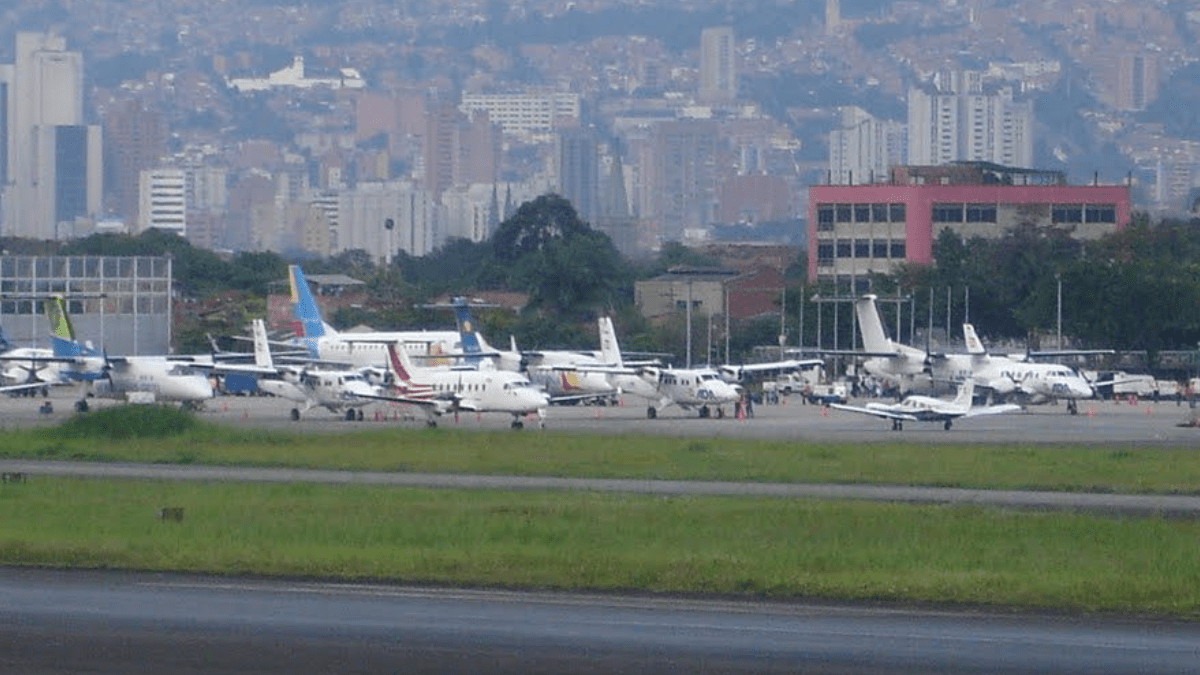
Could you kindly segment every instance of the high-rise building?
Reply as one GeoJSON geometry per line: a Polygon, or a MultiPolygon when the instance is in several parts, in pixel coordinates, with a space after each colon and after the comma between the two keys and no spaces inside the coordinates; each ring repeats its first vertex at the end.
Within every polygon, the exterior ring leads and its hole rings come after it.
{"type": "Polygon", "coordinates": [[[105,206],[108,213],[120,216],[129,224],[141,223],[138,211],[139,203],[139,180],[143,170],[156,167],[167,152],[168,131],[164,117],[157,111],[148,110],[137,101],[121,101],[107,111],[104,121],[104,160],[106,201],[105,206]]]}
{"type": "Polygon", "coordinates": [[[1129,111],[1138,111],[1143,110],[1158,97],[1158,85],[1159,71],[1157,58],[1151,54],[1134,53],[1121,55],[1118,60],[1117,77],[1115,92],[1115,106],[1118,110],[1129,111]]]}
{"type": "Polygon", "coordinates": [[[905,124],[897,121],[878,119],[856,106],[845,106],[840,109],[840,125],[830,135],[829,183],[840,185],[873,182],[886,176],[890,167],[904,163],[907,153],[907,128],[905,124]]]}
{"type": "Polygon", "coordinates": [[[83,67],[81,53],[66,50],[65,39],[58,35],[22,32],[16,35],[16,62],[0,76],[5,78],[5,139],[7,163],[0,231],[7,235],[41,239],[54,239],[74,236],[73,224],[79,219],[94,217],[100,211],[102,182],[101,134],[99,127],[83,125],[83,67]]]}
{"type": "Polygon", "coordinates": [[[531,142],[551,140],[551,135],[555,129],[566,124],[578,125],[582,117],[582,98],[579,93],[530,91],[525,93],[501,94],[463,94],[460,109],[469,114],[479,111],[486,111],[491,121],[499,125],[503,132],[531,142]]]}
{"type": "Polygon", "coordinates": [[[361,249],[375,253],[379,262],[388,261],[395,252],[402,251],[413,256],[423,256],[433,251],[443,240],[438,227],[440,214],[435,200],[430,193],[409,182],[390,181],[386,182],[361,182],[353,190],[342,190],[339,194],[337,209],[338,228],[335,251],[361,249]],[[392,228],[386,226],[390,219],[392,228]]]}
{"type": "Polygon", "coordinates": [[[136,230],[139,233],[152,228],[170,232],[183,236],[187,235],[187,170],[176,168],[143,169],[140,173],[138,212],[140,216],[136,230]]]}
{"type": "Polygon", "coordinates": [[[700,57],[700,75],[699,98],[702,102],[718,103],[735,101],[737,94],[736,55],[733,29],[729,27],[714,27],[704,29],[701,34],[700,57]]]}
{"type": "Polygon", "coordinates": [[[825,0],[825,24],[824,26],[826,35],[834,35],[839,29],[841,21],[840,12],[840,4],[839,0],[825,0]]]}
{"type": "Polygon", "coordinates": [[[1007,166],[1030,168],[1033,163],[1033,101],[1016,101],[1010,88],[985,89],[982,73],[972,71],[942,72],[931,82],[921,87],[909,89],[908,98],[908,165],[938,165],[956,161],[988,161],[1007,166]]]}
{"type": "Polygon", "coordinates": [[[501,136],[497,125],[492,124],[488,112],[482,109],[464,113],[450,103],[431,106],[427,119],[423,156],[423,187],[436,197],[452,186],[494,182],[499,172],[501,157],[501,136]]]}
{"type": "Polygon", "coordinates": [[[711,120],[685,120],[656,123],[653,128],[651,149],[653,160],[647,187],[652,211],[648,216],[657,223],[659,236],[665,241],[678,241],[688,237],[688,230],[703,229],[715,222],[716,192],[718,178],[717,163],[719,137],[717,123],[711,120]]]}
{"type": "Polygon", "coordinates": [[[590,129],[574,128],[560,130],[556,136],[555,166],[557,175],[557,189],[560,195],[570,201],[581,220],[594,224],[599,216],[599,163],[595,133],[590,129]]]}

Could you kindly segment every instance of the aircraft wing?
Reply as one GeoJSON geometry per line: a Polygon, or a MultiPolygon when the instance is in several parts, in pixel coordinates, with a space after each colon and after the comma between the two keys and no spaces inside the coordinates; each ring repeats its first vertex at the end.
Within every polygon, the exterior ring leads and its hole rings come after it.
{"type": "Polygon", "coordinates": [[[887,419],[892,419],[908,421],[919,421],[919,418],[910,414],[875,408],[870,408],[845,404],[831,403],[830,407],[841,410],[874,416],[887,419]]]}
{"type": "Polygon", "coordinates": [[[576,401],[600,399],[605,399],[613,396],[615,392],[599,393],[579,394],[550,397],[550,404],[569,402],[567,401],[576,401]]]}
{"type": "Polygon", "coordinates": [[[377,394],[378,395],[362,394],[356,394],[357,398],[362,398],[374,400],[401,403],[415,405],[440,414],[447,412],[451,403],[443,399],[436,399],[377,394]]]}
{"type": "Polygon", "coordinates": [[[1000,414],[1004,414],[1022,411],[1023,409],[1020,405],[1014,404],[1001,404],[1003,405],[981,406],[973,406],[961,417],[970,417],[1000,414]]]}
{"type": "Polygon", "coordinates": [[[40,382],[0,386],[0,393],[4,393],[28,390],[33,389],[41,389],[50,386],[58,386],[65,383],[38,381],[40,382]]]}
{"type": "Polygon", "coordinates": [[[802,360],[788,359],[790,360],[735,365],[729,364],[722,367],[734,369],[741,372],[752,373],[779,372],[784,372],[798,370],[805,368],[824,365],[823,359],[808,359],[802,360]]]}

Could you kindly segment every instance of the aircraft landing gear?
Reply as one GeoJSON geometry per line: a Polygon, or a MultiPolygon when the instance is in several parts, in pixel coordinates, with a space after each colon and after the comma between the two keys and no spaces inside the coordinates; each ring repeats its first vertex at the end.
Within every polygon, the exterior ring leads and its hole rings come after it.
{"type": "Polygon", "coordinates": [[[299,421],[301,416],[300,411],[296,408],[292,408],[290,412],[290,416],[293,421],[299,421]]]}
{"type": "Polygon", "coordinates": [[[86,413],[89,409],[89,405],[86,399],[81,399],[75,403],[74,406],[75,411],[79,413],[86,413]]]}
{"type": "Polygon", "coordinates": [[[432,419],[426,421],[426,427],[429,428],[437,428],[437,421],[432,419]]]}
{"type": "Polygon", "coordinates": [[[656,409],[652,406],[648,406],[647,411],[647,419],[656,419],[657,415],[656,409]]]}
{"type": "Polygon", "coordinates": [[[1069,399],[1067,405],[1067,410],[1069,414],[1073,415],[1077,415],[1078,413],[1077,401],[1074,399],[1069,399]]]}
{"type": "Polygon", "coordinates": [[[898,419],[892,419],[892,431],[902,431],[903,427],[902,421],[898,419]]]}
{"type": "Polygon", "coordinates": [[[710,417],[710,411],[709,407],[705,405],[699,408],[699,418],[706,418],[710,417]]]}
{"type": "Polygon", "coordinates": [[[951,420],[946,420],[944,423],[944,430],[949,431],[951,428],[952,424],[951,420]]]}
{"type": "Polygon", "coordinates": [[[514,419],[511,424],[511,428],[519,430],[519,429],[523,429],[523,422],[518,419],[514,419]]]}
{"type": "Polygon", "coordinates": [[[717,417],[718,419],[722,419],[725,417],[725,413],[723,408],[717,408],[717,417]]]}

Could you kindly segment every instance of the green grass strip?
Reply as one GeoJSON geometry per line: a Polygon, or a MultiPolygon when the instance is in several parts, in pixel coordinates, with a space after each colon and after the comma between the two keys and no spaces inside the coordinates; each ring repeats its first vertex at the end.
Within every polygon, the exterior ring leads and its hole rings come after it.
{"type": "Polygon", "coordinates": [[[1193,617],[1200,613],[1200,522],[1150,519],[1129,520],[989,509],[744,498],[670,498],[581,493],[422,490],[339,486],[215,484],[34,478],[25,483],[0,485],[0,563],[98,568],[124,568],[546,589],[634,590],[667,593],[729,594],[733,596],[968,604],[1000,608],[1052,608],[1193,617]],[[155,512],[163,506],[184,508],[182,522],[160,521],[155,512]]]}
{"type": "Polygon", "coordinates": [[[0,457],[360,470],[651,479],[882,484],[979,488],[1173,494],[1200,494],[1200,454],[1193,448],[988,445],[806,443],[719,438],[713,439],[599,434],[483,432],[445,429],[392,429],[309,435],[260,430],[233,429],[203,422],[172,409],[155,412],[156,406],[123,406],[82,416],[55,428],[6,431],[0,444],[0,457]]]}

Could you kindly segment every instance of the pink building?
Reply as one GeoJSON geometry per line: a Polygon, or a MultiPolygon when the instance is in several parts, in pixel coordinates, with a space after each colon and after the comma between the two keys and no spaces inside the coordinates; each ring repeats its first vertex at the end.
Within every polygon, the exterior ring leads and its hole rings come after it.
{"type": "Polygon", "coordinates": [[[1070,230],[1076,238],[1093,239],[1123,228],[1130,222],[1130,198],[1128,185],[1067,186],[1063,173],[1010,168],[984,163],[959,163],[945,166],[893,167],[890,182],[858,185],[821,185],[808,188],[808,275],[810,281],[838,281],[839,291],[858,293],[866,291],[870,273],[889,273],[897,263],[932,263],[932,244],[942,229],[951,229],[965,237],[997,238],[1019,224],[1051,225],[1070,230]]]}

